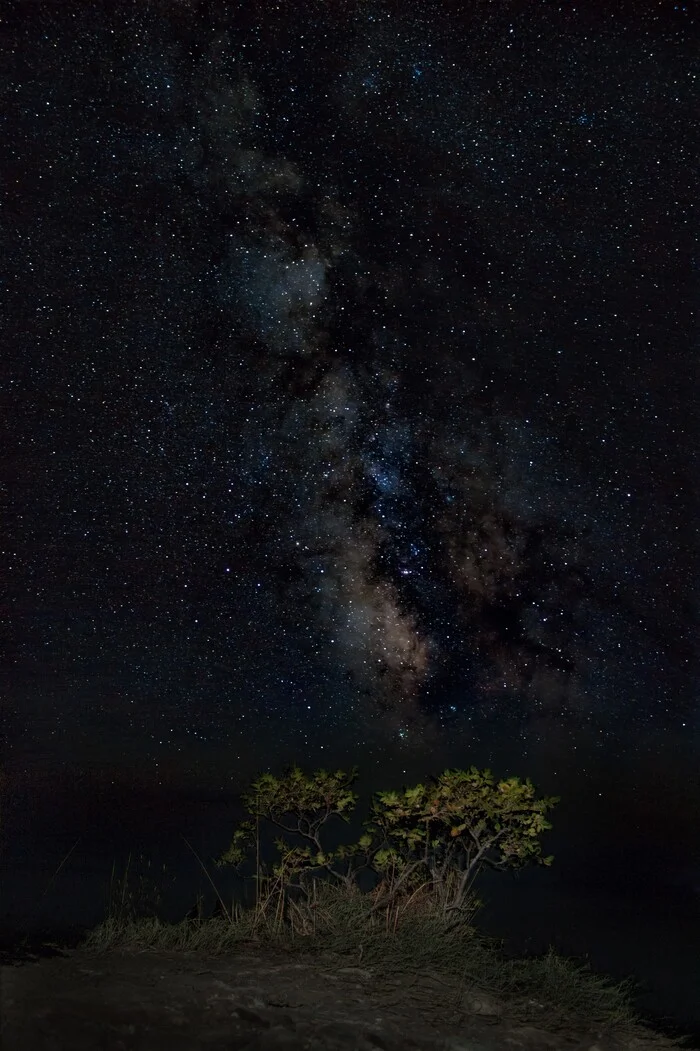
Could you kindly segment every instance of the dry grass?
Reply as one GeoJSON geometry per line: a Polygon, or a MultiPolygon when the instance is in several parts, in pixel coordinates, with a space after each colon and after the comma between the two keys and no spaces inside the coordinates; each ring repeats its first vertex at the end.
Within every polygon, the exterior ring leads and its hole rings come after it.
{"type": "Polygon", "coordinates": [[[140,913],[136,897],[126,886],[128,867],[123,880],[112,880],[110,909],[106,920],[89,932],[81,947],[100,954],[116,948],[127,951],[184,951],[220,955],[252,946],[298,953],[334,953],[353,963],[373,968],[376,974],[391,977],[429,972],[488,992],[515,1007],[522,1019],[535,1018],[543,1025],[542,1005],[546,1005],[547,1024],[573,1024],[580,1019],[622,1031],[640,1020],[632,1008],[633,980],[616,983],[550,950],[542,956],[516,960],[506,958],[499,943],[480,933],[471,922],[480,904],[475,898],[457,920],[448,921],[424,887],[393,907],[372,913],[373,895],[318,879],[309,883],[304,894],[283,888],[279,880],[261,875],[257,905],[246,909],[233,902],[227,907],[216,890],[222,915],[214,918],[195,917],[172,924],[140,913]]]}

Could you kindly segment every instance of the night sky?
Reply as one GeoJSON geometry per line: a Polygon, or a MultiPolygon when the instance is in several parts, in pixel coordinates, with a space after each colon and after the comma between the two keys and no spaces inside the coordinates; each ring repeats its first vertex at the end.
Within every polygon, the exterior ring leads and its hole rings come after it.
{"type": "Polygon", "coordinates": [[[3,702],[5,763],[16,783],[48,796],[65,772],[123,791],[234,791],[265,768],[359,765],[371,791],[477,762],[562,796],[551,845],[612,886],[674,879],[689,891],[685,908],[700,910],[700,717],[697,651],[697,299],[698,34],[692,4],[477,3],[458,4],[147,2],[108,6],[5,2],[0,20],[2,115],[2,246],[3,702]]]}

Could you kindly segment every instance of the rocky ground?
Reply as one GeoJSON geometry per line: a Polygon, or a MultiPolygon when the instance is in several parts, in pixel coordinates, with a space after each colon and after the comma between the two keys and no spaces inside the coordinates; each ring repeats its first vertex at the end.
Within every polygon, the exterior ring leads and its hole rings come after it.
{"type": "Polygon", "coordinates": [[[225,1051],[303,1051],[537,1051],[589,1051],[670,1051],[679,1045],[642,1027],[615,1034],[553,1016],[547,1005],[531,1001],[511,1006],[476,988],[466,988],[429,973],[391,977],[334,955],[303,956],[251,951],[224,956],[156,952],[95,954],[80,950],[67,950],[50,958],[0,965],[0,1045],[4,1051],[225,1051]]]}

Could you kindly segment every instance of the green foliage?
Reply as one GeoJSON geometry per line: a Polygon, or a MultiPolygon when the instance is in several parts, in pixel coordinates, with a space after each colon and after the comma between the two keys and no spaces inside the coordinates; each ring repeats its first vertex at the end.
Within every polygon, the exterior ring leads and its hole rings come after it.
{"type": "Polygon", "coordinates": [[[348,809],[354,808],[358,797],[349,789],[357,777],[357,767],[349,773],[339,770],[331,774],[322,769],[309,777],[297,766],[293,765],[282,779],[268,773],[262,775],[253,783],[251,792],[244,794],[243,799],[252,814],[268,815],[273,819],[291,813],[299,814],[306,822],[319,826],[333,814],[337,814],[347,820],[345,814],[348,809]]]}
{"type": "Polygon", "coordinates": [[[424,784],[376,793],[372,801],[370,820],[364,823],[365,832],[356,843],[325,851],[320,839],[321,828],[335,815],[346,821],[358,798],[350,789],[357,777],[357,769],[331,774],[322,769],[308,776],[295,764],[280,779],[270,774],[259,776],[243,799],[256,822],[244,821],[234,833],[232,843],[216,864],[240,866],[248,857],[254,844],[259,848],[259,822],[262,818],[305,841],[303,845],[292,846],[281,837],[274,841],[281,858],[272,871],[281,886],[295,886],[306,893],[308,874],[321,868],[350,888],[360,868],[368,868],[380,878],[373,900],[373,910],[384,908],[428,888],[446,915],[466,910],[473,881],[484,866],[499,869],[517,869],[531,863],[551,865],[553,857],[542,857],[539,836],[551,826],[544,815],[559,801],[556,797],[537,799],[532,782],[514,777],[497,781],[490,770],[448,770],[424,784]]]}
{"type": "Polygon", "coordinates": [[[216,862],[218,868],[224,865],[232,865],[238,867],[246,860],[248,853],[247,849],[251,844],[255,842],[256,830],[256,825],[248,820],[240,823],[239,827],[235,830],[231,844],[225,853],[216,862]]]}
{"type": "Polygon", "coordinates": [[[470,871],[486,864],[496,868],[517,868],[533,860],[548,866],[552,859],[542,858],[538,836],[551,827],[544,814],[559,800],[554,797],[536,800],[534,785],[528,780],[523,783],[516,777],[496,782],[490,770],[480,771],[472,766],[469,771],[447,770],[427,786],[422,784],[396,792],[378,792],[372,805],[371,830],[401,843],[408,854],[422,850],[426,860],[430,857],[435,864],[448,853],[462,852],[466,866],[470,871]]]}
{"type": "Polygon", "coordinates": [[[322,769],[308,776],[295,764],[280,779],[271,774],[263,774],[253,783],[251,791],[243,795],[243,801],[257,822],[243,821],[234,833],[230,847],[217,861],[218,866],[229,864],[239,867],[247,858],[250,850],[258,841],[258,818],[264,817],[283,830],[298,835],[308,842],[303,846],[292,847],[280,838],[274,841],[282,857],[281,865],[275,866],[274,875],[289,878],[314,869],[325,868],[345,882],[348,875],[333,869],[333,862],[343,854],[324,850],[319,838],[320,828],[335,815],[348,822],[348,812],[355,808],[358,797],[349,789],[357,777],[357,769],[353,768],[349,773],[339,770],[332,774],[322,769]]]}

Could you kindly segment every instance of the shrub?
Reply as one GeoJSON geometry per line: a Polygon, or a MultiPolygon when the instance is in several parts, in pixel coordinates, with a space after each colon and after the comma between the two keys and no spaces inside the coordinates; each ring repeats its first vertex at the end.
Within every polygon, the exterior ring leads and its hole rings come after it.
{"type": "Polygon", "coordinates": [[[293,887],[308,899],[311,873],[321,870],[350,890],[363,867],[375,873],[379,882],[371,897],[370,915],[424,892],[440,907],[444,919],[459,923],[464,913],[473,909],[472,885],[483,867],[516,870],[532,863],[550,866],[553,856],[542,857],[539,836],[551,826],[544,815],[559,799],[555,797],[537,799],[532,782],[513,777],[497,782],[490,770],[449,770],[414,787],[374,793],[369,821],[363,823],[364,833],[356,843],[326,851],[321,841],[321,829],[335,816],[347,822],[359,798],[350,788],[357,778],[357,770],[306,774],[295,764],[280,778],[268,773],[261,775],[242,799],[255,821],[243,821],[235,831],[229,849],[216,861],[218,866],[230,864],[240,868],[255,847],[258,879],[260,870],[260,818],[264,818],[283,831],[300,837],[304,844],[293,846],[281,837],[274,840],[281,859],[273,868],[276,892],[283,900],[293,887]]]}

